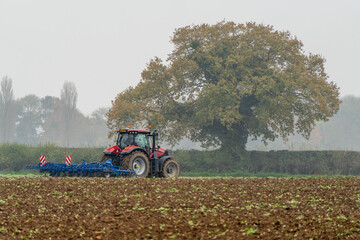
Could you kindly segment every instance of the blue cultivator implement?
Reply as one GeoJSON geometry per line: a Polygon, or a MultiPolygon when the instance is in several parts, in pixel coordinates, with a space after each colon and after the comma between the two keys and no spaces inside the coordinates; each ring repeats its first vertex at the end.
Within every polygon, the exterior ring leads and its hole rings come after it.
{"type": "Polygon", "coordinates": [[[86,163],[84,159],[81,164],[77,165],[76,164],[68,165],[64,163],[44,163],[43,166],[40,162],[36,167],[28,167],[25,169],[36,169],[42,172],[49,173],[49,176],[56,177],[99,177],[110,177],[129,176],[127,177],[135,176],[135,171],[131,170],[125,170],[121,168],[123,167],[118,166],[114,166],[111,161],[111,158],[105,162],[101,163],[86,163]]]}

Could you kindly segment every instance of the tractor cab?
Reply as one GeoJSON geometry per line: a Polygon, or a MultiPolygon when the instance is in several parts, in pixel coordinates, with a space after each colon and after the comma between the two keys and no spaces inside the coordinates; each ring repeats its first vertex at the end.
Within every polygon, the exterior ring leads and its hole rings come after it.
{"type": "Polygon", "coordinates": [[[120,149],[124,149],[132,146],[136,146],[141,148],[145,150],[146,152],[150,152],[150,145],[149,136],[150,132],[148,131],[144,131],[124,130],[119,130],[118,132],[117,145],[120,149]]]}
{"type": "Polygon", "coordinates": [[[118,148],[119,146],[120,151],[127,151],[131,150],[135,148],[140,148],[144,150],[149,156],[150,157],[152,157],[153,150],[153,146],[155,146],[156,154],[157,152],[157,157],[161,157],[162,155],[167,154],[166,149],[162,148],[159,146],[154,145],[157,139],[158,134],[155,130],[152,134],[150,131],[144,130],[130,130],[126,129],[124,130],[119,130],[118,132],[117,143],[118,148]],[[151,146],[152,141],[154,144],[152,145],[151,146]]]}

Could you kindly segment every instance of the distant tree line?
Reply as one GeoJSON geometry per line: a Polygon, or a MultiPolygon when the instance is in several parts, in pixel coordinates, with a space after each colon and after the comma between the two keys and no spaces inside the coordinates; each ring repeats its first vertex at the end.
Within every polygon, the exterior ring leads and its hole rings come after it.
{"type": "Polygon", "coordinates": [[[60,97],[51,96],[47,96],[40,98],[34,94],[30,94],[18,99],[15,98],[14,91],[12,85],[12,79],[6,76],[1,79],[0,100],[0,143],[4,143],[15,142],[30,145],[36,145],[40,143],[53,143],[59,146],[72,147],[78,147],[101,146],[107,145],[109,141],[107,137],[108,131],[105,116],[107,108],[100,108],[95,111],[89,116],[84,116],[77,108],[77,104],[78,96],[75,84],[71,82],[64,82],[60,97]]]}

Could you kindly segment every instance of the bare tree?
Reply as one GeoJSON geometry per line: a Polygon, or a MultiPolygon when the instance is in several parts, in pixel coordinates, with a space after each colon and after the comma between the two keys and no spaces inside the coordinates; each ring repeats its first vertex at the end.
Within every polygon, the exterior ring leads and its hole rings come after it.
{"type": "Polygon", "coordinates": [[[65,81],[63,87],[61,91],[61,101],[63,106],[64,126],[64,133],[65,131],[64,138],[64,145],[66,146],[70,146],[71,132],[73,125],[75,115],[76,111],[77,99],[78,96],[75,84],[73,82],[69,82],[65,81]]]}
{"type": "Polygon", "coordinates": [[[4,77],[3,77],[1,82],[0,101],[0,141],[5,142],[9,142],[13,140],[14,136],[15,127],[16,109],[14,96],[12,86],[12,79],[6,76],[4,77]]]}

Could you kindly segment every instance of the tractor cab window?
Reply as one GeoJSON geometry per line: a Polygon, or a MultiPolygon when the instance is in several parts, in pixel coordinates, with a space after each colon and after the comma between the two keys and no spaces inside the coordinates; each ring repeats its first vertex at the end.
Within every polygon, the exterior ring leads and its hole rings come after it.
{"type": "Polygon", "coordinates": [[[128,146],[132,145],[133,139],[133,135],[127,134],[121,134],[121,136],[119,140],[119,144],[120,148],[124,148],[128,146]]]}
{"type": "Polygon", "coordinates": [[[137,134],[135,138],[135,144],[140,147],[144,149],[145,149],[149,148],[149,144],[147,136],[144,134],[137,134]]]}

